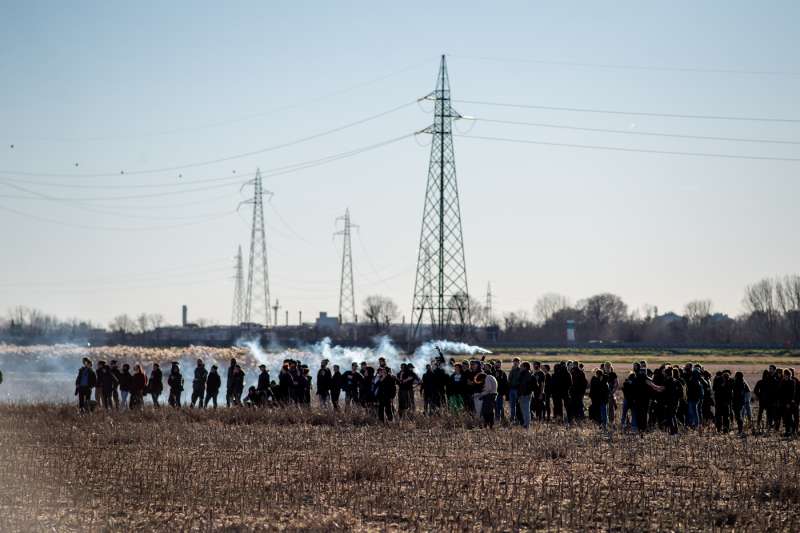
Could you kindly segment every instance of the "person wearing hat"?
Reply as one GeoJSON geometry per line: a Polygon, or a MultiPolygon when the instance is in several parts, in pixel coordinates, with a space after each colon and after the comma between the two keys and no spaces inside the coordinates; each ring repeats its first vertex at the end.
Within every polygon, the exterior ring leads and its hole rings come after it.
{"type": "Polygon", "coordinates": [[[272,398],[272,394],[270,384],[270,375],[265,364],[260,364],[258,367],[260,371],[256,388],[256,393],[259,395],[260,399],[259,405],[265,405],[268,400],[272,398]]]}
{"type": "Polygon", "coordinates": [[[198,359],[196,368],[194,372],[194,378],[192,384],[191,407],[193,408],[196,401],[199,403],[199,407],[203,408],[204,397],[208,372],[205,368],[204,363],[201,359],[198,359]]]}
{"type": "Polygon", "coordinates": [[[216,365],[212,365],[206,381],[206,388],[205,399],[203,404],[204,408],[208,406],[209,402],[213,401],[213,408],[217,409],[217,398],[219,390],[221,386],[221,378],[218,373],[218,368],[216,365]]]}
{"type": "Polygon", "coordinates": [[[181,394],[183,390],[184,381],[180,371],[178,362],[173,362],[170,373],[168,377],[167,384],[170,390],[168,400],[168,404],[173,407],[178,408],[180,407],[181,398],[181,394]]]}

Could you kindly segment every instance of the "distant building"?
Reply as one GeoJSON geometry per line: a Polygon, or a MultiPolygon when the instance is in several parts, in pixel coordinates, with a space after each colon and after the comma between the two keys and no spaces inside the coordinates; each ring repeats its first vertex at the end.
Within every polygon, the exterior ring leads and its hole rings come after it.
{"type": "Polygon", "coordinates": [[[327,312],[320,312],[319,316],[315,322],[315,326],[318,330],[323,331],[336,332],[339,328],[339,319],[336,317],[329,317],[327,312]]]}

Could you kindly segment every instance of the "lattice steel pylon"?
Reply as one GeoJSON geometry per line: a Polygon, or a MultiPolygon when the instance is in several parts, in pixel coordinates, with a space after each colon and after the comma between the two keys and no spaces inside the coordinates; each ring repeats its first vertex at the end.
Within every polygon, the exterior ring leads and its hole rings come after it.
{"type": "Polygon", "coordinates": [[[244,318],[246,322],[257,322],[263,315],[264,321],[264,326],[268,327],[271,323],[269,282],[266,241],[263,208],[263,198],[264,194],[271,196],[271,192],[263,190],[260,171],[258,168],[255,177],[244,185],[253,185],[254,189],[253,198],[243,203],[253,204],[252,224],[244,318]]]}
{"type": "Polygon", "coordinates": [[[337,223],[343,220],[343,229],[333,234],[343,236],[342,266],[341,273],[339,307],[339,318],[340,324],[352,323],[356,323],[356,313],[353,274],[353,270],[351,240],[351,229],[359,227],[351,223],[349,208],[347,208],[344,216],[336,218],[337,223]]]}
{"type": "Polygon", "coordinates": [[[424,98],[435,102],[434,123],[422,131],[432,135],[429,168],[418,255],[418,259],[412,310],[412,339],[417,338],[426,315],[431,317],[431,333],[435,336],[444,336],[454,319],[469,322],[469,299],[463,238],[452,134],[452,121],[461,117],[452,107],[449,80],[445,56],[442,55],[435,91],[424,98]]]}
{"type": "Polygon", "coordinates": [[[235,260],[235,272],[234,277],[235,281],[232,311],[232,317],[231,321],[232,325],[237,326],[245,321],[245,304],[244,285],[243,262],[243,258],[241,245],[239,245],[237,254],[235,260]]]}

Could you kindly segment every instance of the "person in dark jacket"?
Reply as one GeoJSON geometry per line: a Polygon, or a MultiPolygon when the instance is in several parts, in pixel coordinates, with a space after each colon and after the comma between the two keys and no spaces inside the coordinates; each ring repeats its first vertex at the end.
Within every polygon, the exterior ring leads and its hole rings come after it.
{"type": "Polygon", "coordinates": [[[519,409],[519,404],[518,400],[519,394],[519,375],[521,371],[519,357],[512,358],[512,366],[508,373],[508,393],[507,398],[509,405],[509,419],[510,423],[515,424],[521,422],[522,418],[519,409]]]}
{"type": "Polygon", "coordinates": [[[549,364],[542,365],[542,369],[545,375],[544,394],[545,421],[550,421],[552,414],[552,406],[551,402],[552,396],[552,378],[551,369],[549,364]]]}
{"type": "Polygon", "coordinates": [[[265,406],[272,398],[270,375],[264,363],[259,365],[260,372],[258,378],[256,389],[256,393],[260,395],[261,399],[258,405],[265,406]]]}
{"type": "Polygon", "coordinates": [[[528,430],[531,420],[531,401],[534,390],[534,378],[531,372],[531,367],[529,362],[526,361],[521,363],[519,374],[517,376],[517,385],[519,408],[521,410],[522,422],[522,426],[528,430]]]}
{"type": "Polygon", "coordinates": [[[349,407],[353,404],[359,404],[359,393],[364,379],[363,375],[359,372],[357,363],[352,363],[351,368],[343,374],[343,379],[345,394],[345,406],[349,407]]]}
{"type": "Polygon", "coordinates": [[[398,414],[401,419],[409,412],[413,413],[415,408],[415,402],[414,393],[415,387],[420,380],[414,371],[414,366],[410,363],[402,363],[400,372],[397,377],[399,391],[398,394],[398,414]]]}
{"type": "Polygon", "coordinates": [[[789,369],[784,369],[782,378],[779,385],[778,392],[779,404],[781,412],[783,416],[784,432],[784,437],[789,437],[795,434],[797,430],[796,423],[793,415],[794,405],[796,399],[797,389],[797,385],[789,369]]]}
{"type": "Polygon", "coordinates": [[[205,393],[206,381],[208,376],[208,372],[206,369],[202,360],[198,358],[196,368],[194,372],[194,377],[192,384],[191,407],[195,407],[195,402],[198,402],[200,408],[203,408],[203,402],[205,393]]]}
{"type": "Polygon", "coordinates": [[[232,381],[233,375],[237,366],[237,362],[235,358],[231,358],[229,366],[227,370],[226,391],[226,404],[229,408],[233,402],[232,393],[234,389],[232,381]]]}
{"type": "Polygon", "coordinates": [[[702,404],[704,396],[704,386],[702,382],[702,376],[700,368],[693,368],[691,376],[687,385],[687,410],[686,423],[687,427],[695,429],[700,425],[702,409],[702,404]]]}
{"type": "MultiPolygon", "coordinates": [[[[737,424],[737,431],[739,436],[744,435],[743,427],[744,427],[744,415],[750,400],[750,388],[742,372],[735,372],[732,388],[732,400],[734,417],[737,424]]],[[[752,426],[752,420],[749,420],[750,425],[752,426]]]]}
{"type": "Polygon", "coordinates": [[[122,369],[118,376],[119,385],[120,401],[122,409],[128,408],[129,404],[129,396],[131,389],[132,376],[130,373],[130,367],[127,363],[122,365],[122,369]]]}
{"type": "Polygon", "coordinates": [[[545,411],[544,400],[545,374],[539,361],[534,361],[532,370],[533,382],[534,387],[532,392],[531,405],[532,412],[539,421],[543,421],[545,411]]]}
{"type": "Polygon", "coordinates": [[[389,421],[393,421],[393,400],[397,393],[397,383],[395,378],[390,373],[387,367],[379,367],[378,372],[377,399],[379,420],[384,421],[385,419],[389,421]]]}
{"type": "Polygon", "coordinates": [[[433,365],[428,364],[421,380],[421,386],[424,404],[424,414],[431,415],[437,413],[441,405],[441,401],[438,380],[438,378],[433,369],[433,365]]]}
{"type": "Polygon", "coordinates": [[[678,433],[677,418],[679,408],[685,397],[685,390],[682,382],[680,379],[680,370],[677,368],[669,368],[665,369],[665,380],[664,385],[665,389],[664,393],[665,403],[663,409],[663,414],[666,426],[670,433],[674,435],[678,433]]]}
{"type": "Polygon", "coordinates": [[[323,359],[321,362],[317,375],[317,388],[316,393],[319,398],[319,403],[320,407],[327,407],[330,396],[330,391],[332,383],[332,374],[329,368],[328,369],[329,360],[323,359]]]}
{"type": "Polygon", "coordinates": [[[572,386],[572,378],[564,362],[560,362],[555,365],[552,383],[553,417],[563,420],[569,407],[569,392],[572,386]]]}
{"type": "Polygon", "coordinates": [[[168,404],[173,407],[180,408],[181,404],[181,395],[184,385],[184,380],[180,371],[178,362],[173,362],[170,373],[168,377],[167,383],[169,390],[168,404]]]}
{"type": "Polygon", "coordinates": [[[717,431],[722,433],[726,433],[730,431],[730,427],[732,407],[732,398],[733,394],[732,387],[729,371],[718,372],[714,379],[713,386],[715,405],[715,423],[717,431]]]}
{"type": "Polygon", "coordinates": [[[364,366],[363,376],[360,387],[359,394],[359,400],[362,406],[367,407],[374,407],[375,403],[375,397],[373,393],[373,385],[376,378],[375,373],[375,369],[371,366],[364,366]]]}
{"type": "Polygon", "coordinates": [[[82,361],[82,365],[78,372],[75,384],[75,395],[78,396],[78,406],[81,413],[90,411],[91,393],[97,383],[96,374],[92,368],[92,361],[86,357],[82,361]]]}
{"type": "Polygon", "coordinates": [[[754,387],[753,392],[758,402],[758,411],[756,423],[758,431],[762,430],[763,419],[767,418],[767,407],[771,401],[769,394],[769,387],[768,383],[771,378],[770,374],[768,370],[764,370],[761,378],[756,383],[754,387]]]}
{"type": "Polygon", "coordinates": [[[109,370],[113,378],[112,383],[112,387],[111,398],[114,408],[118,410],[120,405],[119,388],[119,381],[121,376],[121,372],[119,368],[116,360],[111,360],[109,370]]]}
{"type": "Polygon", "coordinates": [[[570,372],[572,380],[572,384],[569,393],[570,401],[568,411],[568,421],[581,420],[584,418],[584,397],[588,387],[588,383],[584,372],[579,363],[575,362],[572,367],[570,372]]]}
{"type": "Polygon", "coordinates": [[[263,397],[257,390],[255,386],[249,386],[248,393],[243,400],[243,405],[247,407],[259,407],[263,406],[263,397]]]}
{"type": "Polygon", "coordinates": [[[507,374],[502,368],[502,362],[498,360],[494,362],[493,369],[493,375],[497,382],[497,392],[495,402],[495,419],[500,422],[506,421],[504,403],[507,401],[509,392],[509,383],[507,374]]]}
{"type": "MultiPolygon", "coordinates": [[[[129,409],[139,409],[143,407],[145,390],[147,390],[147,378],[144,373],[142,367],[138,364],[134,364],[134,372],[130,380],[130,385],[129,389],[130,393],[129,409]]],[[[125,370],[126,365],[124,365],[122,370],[125,370]]]]}
{"type": "Polygon", "coordinates": [[[217,409],[217,398],[221,384],[221,378],[218,372],[218,368],[216,365],[212,365],[206,381],[206,390],[204,403],[204,407],[208,406],[209,402],[213,402],[213,408],[217,409]]]}
{"type": "Polygon", "coordinates": [[[331,400],[334,410],[339,410],[339,401],[342,390],[344,386],[344,379],[340,371],[339,365],[333,365],[333,370],[331,378],[331,400]]]}
{"type": "Polygon", "coordinates": [[[95,396],[97,403],[105,409],[110,409],[112,406],[112,397],[114,377],[105,361],[101,360],[97,363],[96,377],[95,396]]]}
{"type": "Polygon", "coordinates": [[[163,376],[158,363],[154,363],[150,375],[148,382],[148,391],[152,399],[153,404],[156,408],[160,407],[159,402],[159,398],[163,390],[163,376]]]}
{"type": "Polygon", "coordinates": [[[608,424],[608,410],[607,412],[610,391],[608,383],[604,378],[603,371],[598,368],[594,370],[594,375],[591,380],[589,389],[590,405],[590,417],[599,424],[605,430],[608,424]]]}
{"type": "Polygon", "coordinates": [[[244,372],[238,364],[235,364],[230,374],[230,378],[228,379],[229,387],[226,397],[229,402],[229,405],[240,406],[241,404],[241,398],[244,391],[244,372]]]}
{"type": "Polygon", "coordinates": [[[453,373],[449,378],[447,389],[448,406],[451,411],[458,412],[464,409],[463,398],[465,386],[463,371],[462,373],[463,367],[461,363],[455,363],[453,373]]]}

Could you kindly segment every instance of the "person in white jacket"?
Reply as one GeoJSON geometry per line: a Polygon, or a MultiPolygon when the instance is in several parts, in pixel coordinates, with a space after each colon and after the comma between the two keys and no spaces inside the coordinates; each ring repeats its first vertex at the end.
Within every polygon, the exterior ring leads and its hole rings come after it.
{"type": "Polygon", "coordinates": [[[493,428],[494,424],[495,414],[494,409],[496,401],[498,384],[496,378],[491,375],[482,372],[475,377],[475,382],[482,385],[481,392],[477,395],[476,408],[476,412],[479,412],[483,418],[485,427],[493,428]]]}

